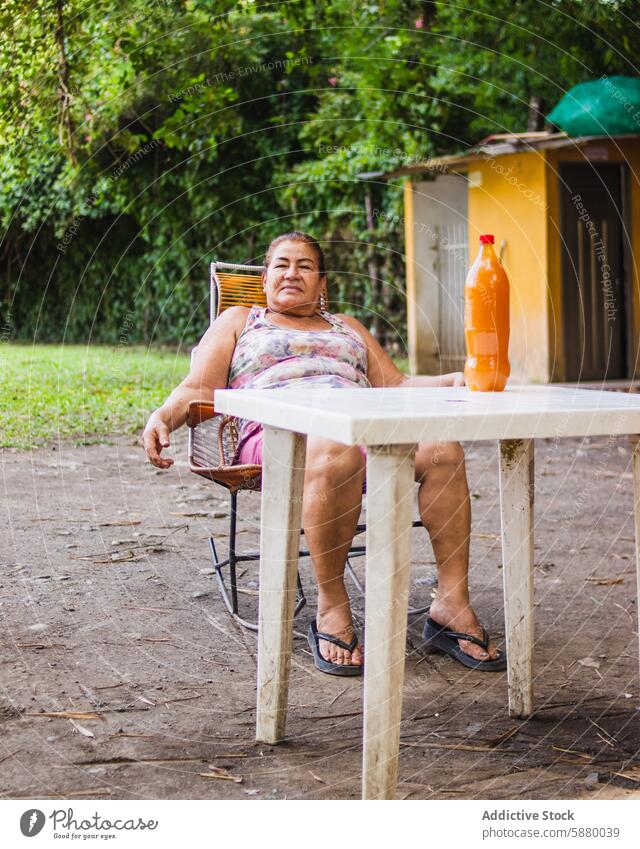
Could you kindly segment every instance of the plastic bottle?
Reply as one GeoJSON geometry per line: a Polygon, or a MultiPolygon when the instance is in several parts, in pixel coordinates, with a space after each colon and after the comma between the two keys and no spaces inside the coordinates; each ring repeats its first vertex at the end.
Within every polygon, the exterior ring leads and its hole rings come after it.
{"type": "Polygon", "coordinates": [[[503,391],[510,371],[508,356],[509,332],[509,280],[493,249],[494,235],[481,235],[479,252],[467,275],[465,283],[465,302],[464,321],[467,355],[464,372],[466,385],[473,391],[503,391]]]}

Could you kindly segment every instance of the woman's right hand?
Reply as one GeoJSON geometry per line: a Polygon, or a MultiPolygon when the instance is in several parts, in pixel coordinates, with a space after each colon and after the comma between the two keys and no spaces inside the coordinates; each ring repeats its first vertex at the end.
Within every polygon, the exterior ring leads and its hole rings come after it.
{"type": "Polygon", "coordinates": [[[190,401],[213,400],[215,390],[227,387],[229,368],[237,339],[244,328],[250,310],[246,307],[236,306],[224,311],[208,329],[199,343],[188,375],[173,391],[163,404],[151,414],[142,435],[142,443],[149,462],[160,469],[168,469],[174,463],[174,459],[161,457],[162,450],[170,446],[170,432],[177,430],[187,421],[190,401]]]}
{"type": "Polygon", "coordinates": [[[150,416],[142,435],[142,442],[148,460],[155,466],[161,469],[168,469],[175,461],[171,458],[164,458],[160,456],[163,448],[169,447],[170,443],[170,431],[168,426],[159,414],[157,410],[150,416]]]}

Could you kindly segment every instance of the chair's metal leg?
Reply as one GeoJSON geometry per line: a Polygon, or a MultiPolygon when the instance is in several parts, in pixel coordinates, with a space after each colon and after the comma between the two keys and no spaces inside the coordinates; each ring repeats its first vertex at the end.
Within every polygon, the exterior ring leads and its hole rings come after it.
{"type": "MultiPolygon", "coordinates": [[[[237,578],[237,563],[246,560],[258,560],[260,555],[248,555],[238,556],[236,549],[237,507],[237,493],[230,493],[231,502],[230,513],[229,540],[229,557],[223,560],[219,559],[213,537],[208,540],[213,564],[221,593],[227,610],[242,626],[251,630],[257,630],[257,625],[241,618],[239,614],[239,608],[237,578]],[[225,584],[222,569],[229,565],[229,589],[225,584]]],[[[362,596],[365,592],[364,586],[357,576],[348,558],[344,569],[358,591],[362,596]]],[[[295,612],[296,616],[306,605],[306,598],[299,573],[297,579],[297,594],[295,612]]],[[[365,552],[365,546],[352,546],[349,552],[350,556],[362,556],[365,552]]],[[[428,610],[429,606],[417,608],[408,607],[408,616],[420,615],[428,610]]],[[[308,550],[300,547],[299,556],[304,557],[309,556],[308,550]]],[[[357,534],[366,531],[366,525],[358,525],[357,534]]],[[[421,526],[421,522],[414,520],[413,527],[421,526]]],[[[302,528],[301,535],[305,534],[302,528]]]]}
{"type": "Polygon", "coordinates": [[[234,615],[232,600],[227,590],[222,573],[222,567],[228,564],[228,559],[221,561],[218,558],[214,540],[212,537],[208,539],[213,564],[218,584],[225,606],[230,614],[234,615]]]}
{"type": "Polygon", "coordinates": [[[345,566],[345,569],[349,577],[354,584],[357,590],[361,595],[365,595],[365,590],[363,586],[352,567],[349,559],[347,558],[345,566]]]}
{"type": "Polygon", "coordinates": [[[214,568],[217,568],[219,564],[214,538],[209,538],[209,544],[214,568]]]}
{"type": "Polygon", "coordinates": [[[238,597],[236,567],[236,535],[237,513],[237,492],[230,492],[231,504],[230,515],[229,538],[229,565],[232,605],[234,615],[238,615],[238,597]]]}
{"type": "Polygon", "coordinates": [[[300,576],[298,571],[297,578],[297,592],[296,605],[294,615],[297,615],[303,609],[306,604],[306,598],[300,576]]]}
{"type": "MultiPolygon", "coordinates": [[[[408,617],[420,615],[426,612],[430,609],[431,602],[425,606],[414,608],[410,606],[408,608],[408,617]]],[[[423,524],[421,520],[414,520],[412,524],[412,528],[422,528],[423,524]]]]}
{"type": "MultiPolygon", "coordinates": [[[[351,546],[345,567],[345,571],[353,583],[357,591],[363,596],[365,595],[365,588],[357,576],[350,562],[349,557],[360,556],[365,553],[365,546],[351,546]]],[[[414,616],[423,614],[429,610],[430,605],[416,608],[408,607],[408,616],[414,616]]],[[[359,524],[356,529],[356,536],[366,531],[366,524],[359,524]]],[[[422,523],[419,519],[412,522],[412,527],[422,527],[422,523]]]]}
{"type": "MultiPolygon", "coordinates": [[[[214,538],[208,539],[212,562],[215,571],[219,589],[226,608],[238,624],[247,629],[257,632],[258,628],[257,623],[246,620],[239,615],[239,608],[237,574],[237,564],[241,562],[256,561],[260,559],[260,554],[238,554],[236,549],[237,507],[237,493],[230,493],[231,499],[229,534],[229,556],[221,561],[218,556],[214,538]],[[225,582],[222,569],[229,565],[229,587],[225,582]]],[[[296,615],[306,604],[306,598],[298,575],[298,589],[296,601],[296,615]]]]}

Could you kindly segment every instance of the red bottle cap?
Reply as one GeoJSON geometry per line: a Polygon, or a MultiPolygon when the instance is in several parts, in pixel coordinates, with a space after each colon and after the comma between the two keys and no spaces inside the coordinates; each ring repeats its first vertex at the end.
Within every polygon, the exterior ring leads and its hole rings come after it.
{"type": "Polygon", "coordinates": [[[485,234],[487,235],[480,235],[480,243],[483,244],[494,244],[494,236],[490,234],[485,234]]]}

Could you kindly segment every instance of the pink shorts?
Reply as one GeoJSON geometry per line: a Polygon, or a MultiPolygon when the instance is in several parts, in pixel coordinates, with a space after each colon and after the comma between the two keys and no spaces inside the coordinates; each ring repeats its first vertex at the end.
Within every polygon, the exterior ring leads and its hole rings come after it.
{"type": "Polygon", "coordinates": [[[261,427],[245,438],[241,439],[239,452],[233,462],[242,465],[262,465],[263,431],[261,427]]]}
{"type": "MultiPolygon", "coordinates": [[[[263,443],[263,431],[261,427],[251,434],[245,439],[241,440],[240,448],[239,452],[236,456],[235,462],[241,465],[262,465],[263,443]]],[[[359,446],[363,456],[366,460],[366,451],[363,446],[359,446]]]]}

